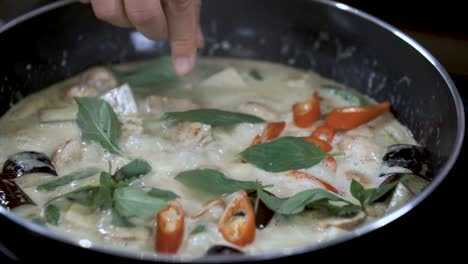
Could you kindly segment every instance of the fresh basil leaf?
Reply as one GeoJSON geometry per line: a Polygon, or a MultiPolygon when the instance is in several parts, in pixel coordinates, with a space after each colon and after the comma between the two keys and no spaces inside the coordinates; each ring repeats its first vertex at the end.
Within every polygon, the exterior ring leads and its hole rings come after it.
{"type": "Polygon", "coordinates": [[[281,172],[289,170],[294,170],[308,168],[318,164],[329,155],[321,150],[314,144],[302,139],[295,137],[282,137],[269,142],[252,146],[240,153],[242,159],[266,171],[273,172],[281,172]]]}
{"type": "Polygon", "coordinates": [[[72,202],[78,203],[78,204],[89,207],[93,206],[94,202],[94,197],[96,193],[100,187],[98,186],[84,186],[73,191],[53,198],[46,203],[46,205],[48,205],[60,199],[64,198],[72,202]]]}
{"type": "Polygon", "coordinates": [[[113,176],[114,179],[118,181],[128,181],[136,177],[149,173],[152,169],[152,167],[145,161],[141,159],[135,159],[118,170],[113,176]]]}
{"type": "Polygon", "coordinates": [[[346,205],[352,205],[352,203],[348,201],[343,198],[323,189],[310,189],[298,193],[290,197],[286,198],[279,198],[275,196],[269,194],[261,190],[257,191],[260,198],[265,204],[269,208],[277,213],[285,215],[289,215],[296,214],[303,212],[307,208],[312,208],[316,206],[320,207],[324,207],[325,202],[342,202],[346,205]]]}
{"type": "Polygon", "coordinates": [[[125,153],[121,150],[117,143],[118,140],[121,134],[121,127],[116,115],[109,103],[101,99],[82,97],[80,98],[75,98],[79,108],[77,119],[77,122],[82,132],[82,139],[85,141],[94,141],[98,143],[107,150],[112,153],[126,157],[125,153]]]}
{"type": "Polygon", "coordinates": [[[160,210],[166,207],[167,203],[163,200],[152,196],[148,194],[142,190],[137,188],[127,187],[123,187],[115,190],[114,193],[114,205],[116,210],[124,217],[138,217],[143,219],[156,214],[160,210]]]}
{"type": "Polygon", "coordinates": [[[258,81],[262,81],[264,79],[263,77],[257,69],[252,69],[249,71],[249,75],[253,78],[258,81]]]}
{"type": "Polygon", "coordinates": [[[59,187],[70,183],[74,181],[76,181],[84,179],[95,175],[99,173],[100,169],[92,167],[88,167],[90,168],[86,168],[71,173],[63,176],[58,179],[42,184],[37,187],[37,190],[44,190],[49,191],[54,190],[59,187]]]}
{"type": "Polygon", "coordinates": [[[153,197],[161,199],[165,201],[168,201],[173,200],[177,198],[179,198],[179,196],[173,192],[168,190],[164,190],[156,188],[152,188],[149,192],[148,190],[148,195],[149,195],[153,197]]]}
{"type": "Polygon", "coordinates": [[[111,208],[113,204],[113,200],[112,193],[113,189],[111,187],[105,186],[100,186],[93,197],[93,207],[96,208],[103,210],[111,208]]]}
{"type": "Polygon", "coordinates": [[[60,218],[60,212],[57,206],[53,205],[54,204],[50,204],[46,206],[45,211],[45,216],[46,222],[53,225],[57,225],[60,218]]]}
{"type": "Polygon", "coordinates": [[[369,198],[369,199],[367,204],[371,204],[375,202],[390,192],[394,190],[399,183],[406,184],[404,183],[408,181],[414,177],[416,176],[414,175],[410,174],[406,174],[403,176],[398,180],[393,182],[381,184],[373,193],[369,198]]]}
{"type": "Polygon", "coordinates": [[[242,123],[260,123],[265,122],[264,120],[255,116],[241,113],[225,111],[216,109],[196,109],[183,112],[168,112],[163,115],[162,120],[182,122],[186,121],[191,122],[198,122],[210,125],[215,127],[218,126],[228,126],[237,124],[242,123]]]}
{"type": "Polygon", "coordinates": [[[228,178],[222,173],[218,171],[210,169],[198,169],[181,172],[174,178],[178,181],[189,187],[194,188],[199,190],[217,195],[227,194],[236,192],[241,190],[245,190],[247,191],[262,188],[262,186],[259,182],[249,181],[240,181],[228,178]]]}
{"type": "Polygon", "coordinates": [[[111,221],[112,225],[118,226],[121,227],[134,227],[135,225],[130,220],[123,216],[114,208],[113,208],[111,212],[112,216],[112,220],[111,221]]]}
{"type": "Polygon", "coordinates": [[[133,88],[138,90],[140,88],[164,88],[168,86],[173,86],[173,84],[177,83],[180,79],[174,71],[173,68],[171,58],[167,56],[165,56],[153,60],[146,63],[132,71],[120,71],[114,68],[113,71],[115,76],[119,83],[127,83],[133,88]]]}
{"type": "Polygon", "coordinates": [[[271,194],[269,194],[264,191],[260,189],[258,191],[257,189],[257,194],[261,201],[269,208],[275,212],[279,212],[283,204],[287,199],[288,198],[279,198],[271,194]]]}
{"type": "Polygon", "coordinates": [[[357,199],[360,203],[362,209],[363,208],[364,209],[367,205],[369,200],[375,193],[376,189],[365,189],[360,183],[353,179],[350,186],[350,190],[353,197],[357,199]]]}
{"type": "Polygon", "coordinates": [[[116,183],[116,182],[113,178],[113,177],[110,173],[103,171],[100,175],[100,184],[101,188],[102,186],[106,187],[111,188],[115,187],[116,183]]]}
{"type": "Polygon", "coordinates": [[[357,205],[352,204],[348,204],[340,206],[333,204],[328,201],[324,200],[319,200],[308,205],[307,208],[311,209],[318,208],[322,208],[335,215],[337,215],[343,217],[347,217],[355,215],[359,213],[362,209],[362,207],[357,205]]]}
{"type": "Polygon", "coordinates": [[[346,101],[353,105],[361,106],[365,106],[370,104],[369,100],[358,92],[349,88],[344,87],[331,84],[322,84],[321,87],[322,88],[329,91],[332,94],[338,96],[342,98],[346,101]]]}
{"type": "Polygon", "coordinates": [[[206,231],[206,226],[202,225],[197,225],[192,231],[190,234],[191,235],[195,235],[206,231]]]}

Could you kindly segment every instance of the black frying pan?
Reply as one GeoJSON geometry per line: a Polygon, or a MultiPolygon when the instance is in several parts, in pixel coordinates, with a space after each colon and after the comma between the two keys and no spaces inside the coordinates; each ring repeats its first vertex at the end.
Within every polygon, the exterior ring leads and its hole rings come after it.
{"type": "MultiPolygon", "coordinates": [[[[239,257],[221,256],[199,260],[216,262],[257,261],[288,257],[304,256],[314,261],[329,260],[348,253],[359,246],[368,247],[369,238],[415,207],[439,185],[454,164],[460,150],[464,132],[464,114],[459,95],[451,79],[439,63],[424,49],[403,33],[375,18],[345,5],[324,0],[318,1],[245,0],[229,1],[204,0],[202,12],[202,22],[208,45],[201,52],[201,56],[224,56],[272,61],[312,70],[357,89],[380,101],[390,100],[398,112],[398,119],[410,128],[417,140],[430,151],[436,177],[429,187],[410,203],[379,221],[361,228],[352,234],[318,246],[307,246],[290,253],[279,253],[239,257]]],[[[166,42],[141,42],[141,36],[132,30],[116,28],[97,20],[89,7],[69,1],[60,1],[19,18],[0,28],[0,113],[4,113],[14,103],[24,96],[75,74],[92,65],[110,64],[138,60],[169,53],[169,48],[166,42]]],[[[177,261],[177,258],[158,257],[151,254],[141,255],[110,250],[99,246],[89,246],[77,240],[55,234],[42,227],[31,224],[0,207],[0,228],[13,235],[0,236],[0,243],[23,260],[48,261],[58,252],[73,260],[86,259],[124,262],[130,259],[168,261],[177,261]]]]}

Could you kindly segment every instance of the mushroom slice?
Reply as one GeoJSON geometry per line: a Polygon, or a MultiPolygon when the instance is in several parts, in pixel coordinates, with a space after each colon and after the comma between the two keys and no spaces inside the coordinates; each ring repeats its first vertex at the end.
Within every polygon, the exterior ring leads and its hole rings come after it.
{"type": "Polygon", "coordinates": [[[262,103],[250,101],[243,103],[238,107],[239,111],[246,114],[250,114],[261,118],[268,121],[273,121],[278,119],[278,113],[267,105],[262,103]]]}
{"type": "Polygon", "coordinates": [[[351,230],[365,221],[367,217],[366,213],[365,213],[361,211],[357,214],[353,216],[349,217],[344,217],[334,218],[324,222],[319,225],[324,228],[335,227],[346,230],[351,230]]]}
{"type": "Polygon", "coordinates": [[[81,142],[80,142],[76,140],[68,140],[65,142],[56,149],[52,155],[51,159],[53,164],[58,168],[62,168],[66,165],[74,160],[77,160],[81,158],[82,153],[82,149],[81,142]]]}
{"type": "Polygon", "coordinates": [[[155,117],[161,117],[165,112],[184,111],[191,110],[199,107],[189,99],[181,98],[176,98],[172,97],[162,96],[151,95],[146,98],[145,103],[145,107],[144,111],[149,114],[155,117]]]}

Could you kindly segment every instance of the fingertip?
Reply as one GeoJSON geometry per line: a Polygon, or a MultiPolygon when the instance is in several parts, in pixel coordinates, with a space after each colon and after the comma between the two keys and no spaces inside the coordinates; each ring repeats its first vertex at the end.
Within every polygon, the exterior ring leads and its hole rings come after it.
{"type": "Polygon", "coordinates": [[[177,75],[182,77],[188,75],[193,70],[195,63],[195,54],[191,54],[193,55],[185,56],[173,56],[173,60],[172,58],[174,69],[177,75]]]}

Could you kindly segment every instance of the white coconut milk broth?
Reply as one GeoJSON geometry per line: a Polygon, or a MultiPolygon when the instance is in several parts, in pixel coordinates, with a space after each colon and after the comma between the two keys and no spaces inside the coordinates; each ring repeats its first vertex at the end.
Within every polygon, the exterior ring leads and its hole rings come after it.
{"type": "MultiPolygon", "coordinates": [[[[131,117],[140,120],[144,129],[138,132],[125,130],[119,142],[120,147],[131,157],[144,159],[153,167],[151,172],[131,184],[136,187],[154,187],[175,192],[181,197],[177,199],[188,214],[195,214],[211,199],[216,197],[187,187],[173,179],[177,174],[185,170],[208,168],[219,170],[228,177],[239,180],[259,181],[265,185],[274,185],[268,190],[279,197],[288,197],[304,190],[321,187],[316,182],[289,177],[284,173],[270,173],[240,161],[238,154],[249,146],[255,136],[264,128],[266,124],[242,124],[224,128],[212,128],[210,137],[201,144],[189,145],[177,141],[177,125],[156,121],[164,110],[152,111],[148,105],[148,97],[153,93],[147,89],[144,95],[138,93],[138,87],[130,87],[133,91],[139,112],[131,117]]],[[[331,80],[325,79],[312,72],[306,72],[281,65],[246,60],[226,59],[201,59],[196,71],[176,88],[166,89],[155,89],[153,95],[185,99],[194,105],[178,102],[170,110],[186,110],[193,107],[239,111],[239,106],[248,102],[255,102],[268,106],[273,121],[286,121],[286,128],[281,136],[307,136],[318,126],[302,130],[294,126],[291,110],[292,104],[309,99],[316,90],[321,96],[321,111],[325,113],[336,107],[345,106],[351,104],[320,86],[324,84],[336,84],[331,80]],[[248,73],[255,68],[262,76],[264,80],[257,80],[248,73]],[[227,75],[213,76],[224,69],[227,75]]],[[[75,102],[63,99],[68,90],[80,81],[79,75],[29,96],[13,107],[0,119],[0,160],[6,160],[11,154],[23,151],[38,151],[50,155],[67,140],[75,140],[81,143],[81,154],[62,166],[57,166],[59,177],[84,167],[95,167],[108,170],[110,160],[113,170],[126,164],[128,160],[108,153],[97,143],[81,142],[80,131],[75,121],[55,122],[41,122],[39,115],[41,109],[59,107],[76,108],[75,102]]],[[[335,136],[332,152],[345,152],[336,158],[338,166],[336,173],[321,164],[303,170],[333,185],[345,198],[356,202],[348,192],[353,172],[364,175],[366,188],[378,186],[383,180],[378,177],[382,157],[387,146],[397,143],[416,144],[410,132],[387,113],[363,126],[335,136]]],[[[132,228],[117,227],[110,224],[110,211],[91,212],[85,207],[64,202],[60,204],[61,218],[58,226],[47,225],[52,229],[107,245],[124,247],[129,250],[154,251],[154,241],[153,234],[154,218],[138,222],[139,226],[132,228]]],[[[341,220],[319,211],[308,211],[294,216],[276,215],[265,229],[257,230],[254,242],[240,250],[250,254],[288,250],[308,244],[324,242],[351,231],[333,223],[341,220]]],[[[199,220],[186,220],[184,240],[178,254],[190,256],[202,256],[210,246],[217,244],[229,245],[218,232],[217,223],[223,211],[214,207],[210,212],[199,220]],[[198,225],[205,225],[206,231],[191,236],[191,231],[198,225]]],[[[42,213],[40,207],[48,200],[82,186],[99,183],[99,175],[60,187],[52,191],[38,191],[35,186],[53,180],[54,176],[36,173],[20,177],[16,181],[38,206],[24,206],[14,209],[17,213],[31,219],[42,213]]]]}

